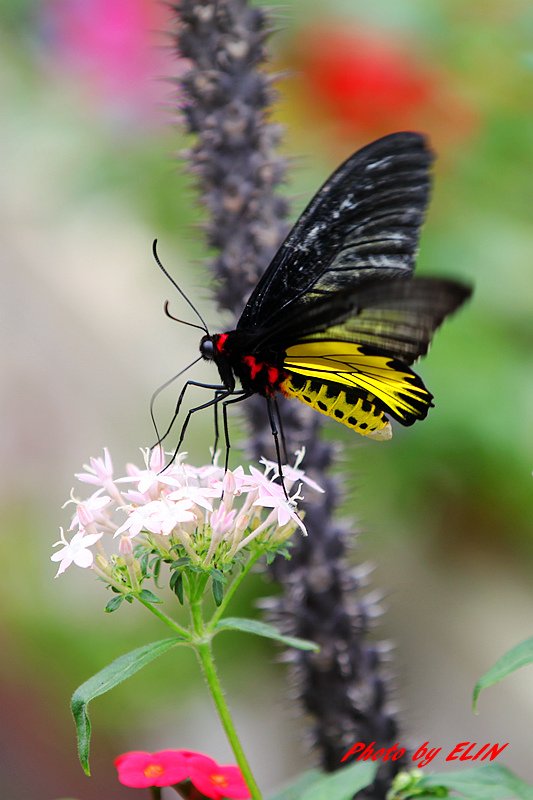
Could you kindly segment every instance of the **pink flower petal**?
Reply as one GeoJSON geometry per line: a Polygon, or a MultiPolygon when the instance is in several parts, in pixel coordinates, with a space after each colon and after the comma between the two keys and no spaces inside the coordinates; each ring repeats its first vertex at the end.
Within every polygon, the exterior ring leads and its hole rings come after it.
{"type": "Polygon", "coordinates": [[[187,762],[190,780],[196,788],[211,800],[221,800],[225,798],[232,800],[245,800],[250,797],[250,792],[245,783],[239,768],[232,765],[228,766],[220,765],[210,757],[200,754],[187,757],[187,762]]]}
{"type": "Polygon", "coordinates": [[[142,751],[131,751],[117,757],[114,762],[118,772],[118,781],[124,785],[134,788],[146,788],[152,786],[170,786],[186,780],[188,776],[188,766],[182,751],[174,750],[166,750],[153,753],[142,751]]]}

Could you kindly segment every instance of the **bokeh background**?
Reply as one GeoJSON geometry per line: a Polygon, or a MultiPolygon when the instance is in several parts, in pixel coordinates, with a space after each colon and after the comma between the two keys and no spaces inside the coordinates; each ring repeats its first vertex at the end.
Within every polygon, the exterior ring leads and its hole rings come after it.
{"type": "MultiPolygon", "coordinates": [[[[0,83],[2,96],[0,213],[2,276],[1,416],[2,426],[0,633],[1,723],[0,787],[8,800],[142,796],[117,785],[111,759],[122,750],[179,747],[203,750],[226,762],[231,758],[191,654],[172,653],[94,705],[93,779],[84,778],[77,764],[68,701],[72,689],[119,654],[167,634],[136,607],[104,616],[105,594],[89,573],[69,572],[55,582],[49,549],[70,512],[61,508],[81,464],[107,444],[119,469],[154,438],[147,413],[150,392],[195,357],[198,336],[163,317],[162,304],[167,297],[175,314],[185,314],[183,304],[150,259],[151,239],[159,238],[161,256],[215,330],[226,324],[212,303],[201,230],[202,213],[177,155],[188,145],[177,123],[176,77],[184,67],[169,47],[170,11],[156,0],[0,0],[0,83]]],[[[284,74],[274,117],[287,127],[284,149],[293,164],[286,191],[296,213],[339,161],[371,139],[401,128],[427,131],[438,155],[434,193],[417,267],[420,273],[459,276],[476,284],[474,300],[439,333],[421,373],[436,396],[436,407],[424,424],[397,431],[389,444],[366,443],[331,423],[327,435],[345,443],[339,466],[347,486],[343,515],[363,529],[352,558],[375,562],[374,587],[383,590],[387,611],[375,635],[396,641],[397,704],[404,728],[401,743],[450,747],[459,741],[510,743],[501,761],[532,782],[533,673],[526,669],[482,697],[478,718],[469,711],[473,682],[504,650],[532,633],[532,575],[533,229],[533,8],[527,0],[376,0],[371,4],[358,0],[269,0],[276,30],[269,69],[284,74]]],[[[273,788],[308,764],[304,722],[287,700],[286,674],[271,645],[231,634],[219,647],[222,674],[261,784],[273,788]]],[[[186,442],[192,458],[204,463],[210,438],[204,417],[186,442]]],[[[237,611],[246,614],[258,596],[276,591],[257,576],[237,611]]],[[[163,420],[175,397],[170,390],[158,406],[163,420]]]]}

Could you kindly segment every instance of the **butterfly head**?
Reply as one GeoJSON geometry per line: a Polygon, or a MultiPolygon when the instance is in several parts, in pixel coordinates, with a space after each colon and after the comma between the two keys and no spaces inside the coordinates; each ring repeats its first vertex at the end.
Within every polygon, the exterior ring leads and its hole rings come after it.
{"type": "Polygon", "coordinates": [[[205,335],[200,342],[200,351],[202,358],[206,361],[214,361],[217,367],[222,383],[229,391],[233,391],[235,387],[235,379],[230,359],[225,351],[225,343],[228,336],[227,332],[222,334],[205,335]]]}
{"type": "Polygon", "coordinates": [[[205,335],[200,342],[200,347],[199,347],[202,358],[207,361],[212,361],[215,357],[215,344],[213,340],[213,337],[209,335],[205,335]]]}

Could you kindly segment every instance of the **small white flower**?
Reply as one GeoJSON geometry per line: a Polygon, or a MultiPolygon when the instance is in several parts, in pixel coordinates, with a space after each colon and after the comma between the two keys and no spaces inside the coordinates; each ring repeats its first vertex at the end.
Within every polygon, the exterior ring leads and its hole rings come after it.
{"type": "Polygon", "coordinates": [[[169,535],[175,527],[181,523],[194,521],[195,516],[191,509],[193,503],[186,499],[176,502],[169,502],[162,499],[151,501],[131,511],[125,523],[115,532],[115,537],[127,530],[131,538],[135,537],[143,530],[158,534],[169,535]]]}
{"type": "Polygon", "coordinates": [[[254,502],[254,506],[268,507],[273,509],[266,522],[272,524],[276,519],[278,526],[282,527],[292,520],[302,531],[307,536],[306,527],[296,511],[296,500],[301,499],[300,488],[287,500],[281,487],[277,484],[271,484],[271,487],[277,488],[278,492],[273,491],[260,493],[259,497],[254,502]]]}
{"type": "Polygon", "coordinates": [[[189,464],[185,463],[181,466],[187,479],[193,478],[204,485],[213,486],[224,477],[224,469],[218,465],[218,461],[219,451],[215,455],[212,463],[201,467],[195,467],[189,464]]]}
{"type": "Polygon", "coordinates": [[[176,487],[180,486],[181,482],[173,473],[173,470],[162,472],[164,468],[164,456],[159,448],[155,448],[150,455],[148,450],[144,454],[147,469],[141,470],[132,464],[128,464],[128,472],[131,476],[118,479],[116,483],[126,483],[128,482],[137,483],[137,489],[140,494],[146,496],[152,492],[158,493],[162,484],[167,486],[176,487]]]}
{"type": "Polygon", "coordinates": [[[113,481],[113,464],[108,449],[104,447],[104,458],[90,458],[90,465],[83,464],[86,473],[77,473],[76,477],[82,482],[93,484],[104,487],[108,481],[113,481]]]}
{"type": "MultiPolygon", "coordinates": [[[[299,453],[293,467],[283,467],[289,499],[279,481],[277,464],[263,459],[264,471],[251,467],[225,471],[215,463],[199,468],[184,463],[185,453],[180,453],[173,464],[165,469],[163,448],[143,451],[145,469],[132,464],[127,465],[126,475],[113,479],[113,466],[109,452],[105,448],[103,458],[92,458],[78,476],[81,481],[97,488],[89,498],[82,500],[72,495],[70,501],[76,505],[71,529],[79,528],[69,543],[61,531],[60,549],[52,555],[52,560],[60,562],[58,576],[73,563],[83,567],[92,567],[98,574],[120,588],[124,579],[124,559],[131,560],[132,539],[141,552],[187,556],[192,563],[205,569],[230,563],[236,554],[256,539],[260,548],[275,550],[297,527],[307,532],[295,509],[303,481],[319,491],[318,486],[306,478],[299,466],[303,453],[299,453]],[[114,554],[105,552],[100,539],[106,532],[121,537],[114,554]],[[90,547],[98,541],[98,555],[94,559],[90,547]],[[126,491],[119,491],[119,485],[130,484],[126,491]],[[298,491],[291,488],[296,482],[298,491]]],[[[135,571],[130,574],[132,586],[136,586],[140,576],[135,571]]]]}
{"type": "Polygon", "coordinates": [[[92,565],[94,558],[92,551],[89,548],[97,542],[103,535],[102,533],[92,534],[87,534],[82,530],[78,531],[69,543],[65,538],[63,528],[60,528],[61,538],[53,546],[63,545],[63,547],[51,556],[51,560],[55,562],[61,562],[55,577],[57,577],[61,574],[73,563],[82,568],[87,568],[92,565]]]}
{"type": "Polygon", "coordinates": [[[254,506],[263,506],[266,508],[273,508],[272,512],[268,516],[267,521],[272,525],[276,519],[278,525],[281,527],[292,520],[300,529],[305,536],[307,536],[307,529],[298,515],[295,506],[286,500],[285,496],[281,497],[274,497],[274,495],[267,497],[264,495],[255,501],[254,506]]]}
{"type": "Polygon", "coordinates": [[[256,468],[250,465],[249,469],[250,473],[250,482],[251,488],[257,489],[259,493],[267,495],[271,494],[276,495],[280,492],[282,496],[285,496],[282,488],[280,484],[276,484],[273,480],[270,479],[256,468]]]}
{"type": "MultiPolygon", "coordinates": [[[[322,493],[325,491],[314,481],[306,476],[305,472],[298,468],[305,455],[305,448],[302,448],[295,453],[296,459],[293,467],[287,464],[282,466],[284,480],[292,486],[295,482],[300,482],[305,484],[316,491],[322,493]]],[[[259,460],[265,467],[265,475],[268,476],[272,471],[274,479],[279,477],[279,467],[277,463],[263,457],[259,460]]]]}
{"type": "Polygon", "coordinates": [[[186,499],[206,510],[212,511],[212,504],[209,498],[219,497],[220,493],[216,488],[189,486],[185,485],[180,487],[167,495],[168,499],[174,501],[186,499]]]}
{"type": "Polygon", "coordinates": [[[237,512],[233,509],[228,511],[225,506],[222,504],[211,514],[209,522],[214,535],[219,539],[226,535],[234,526],[235,517],[237,512]]]}
{"type": "Polygon", "coordinates": [[[80,528],[86,528],[95,523],[100,523],[107,526],[109,521],[107,515],[102,513],[102,509],[109,505],[111,498],[106,495],[102,495],[103,489],[100,489],[85,500],[81,501],[76,499],[71,492],[71,499],[64,504],[73,503],[76,505],[76,511],[73,517],[69,530],[73,530],[77,526],[80,528]]]}

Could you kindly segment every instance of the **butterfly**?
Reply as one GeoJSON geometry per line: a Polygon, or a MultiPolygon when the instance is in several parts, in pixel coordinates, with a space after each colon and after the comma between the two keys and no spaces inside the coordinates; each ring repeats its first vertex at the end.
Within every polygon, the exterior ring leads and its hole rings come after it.
{"type": "Polygon", "coordinates": [[[221,383],[211,384],[188,381],[182,389],[171,426],[179,411],[187,387],[193,385],[214,390],[212,399],[188,411],[176,451],[180,449],[191,414],[201,409],[222,404],[227,458],[229,449],[227,406],[257,394],[265,397],[280,466],[281,462],[275,414],[275,400],[278,395],[293,398],[368,438],[385,441],[392,436],[391,419],[407,427],[425,418],[434,398],[410,365],[426,352],[438,326],[471,295],[471,288],[462,282],[441,278],[412,276],[430,190],[430,169],[433,157],[424,136],[414,132],[388,134],[354,153],[324,183],[295,224],[251,294],[234,329],[211,335],[197,311],[205,333],[200,342],[200,358],[215,363],[221,383]]]}

